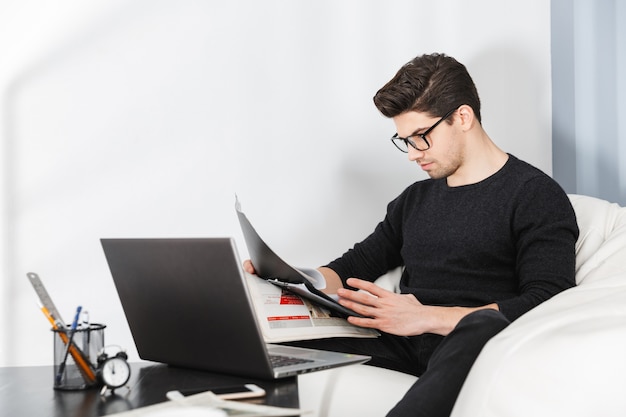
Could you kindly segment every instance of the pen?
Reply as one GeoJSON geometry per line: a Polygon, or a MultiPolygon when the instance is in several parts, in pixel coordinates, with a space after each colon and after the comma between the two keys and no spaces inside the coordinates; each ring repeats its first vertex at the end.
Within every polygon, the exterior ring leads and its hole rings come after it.
{"type": "Polygon", "coordinates": [[[66,333],[61,331],[56,319],[52,315],[46,307],[40,304],[40,309],[44,314],[50,323],[53,329],[58,331],[58,335],[65,344],[69,346],[69,351],[72,356],[85,380],[90,384],[94,383],[96,380],[96,376],[91,364],[85,360],[83,352],[73,344],[69,344],[69,339],[66,333]]]}
{"type": "Polygon", "coordinates": [[[68,357],[69,356],[70,348],[73,344],[73,340],[75,332],[77,327],[80,314],[82,310],[82,306],[78,306],[69,333],[68,342],[67,342],[63,360],[60,365],[56,377],[56,384],[60,385],[63,374],[65,370],[68,357]]]}
{"type": "Polygon", "coordinates": [[[90,331],[89,314],[87,310],[83,310],[81,314],[81,322],[79,326],[83,331],[83,348],[85,352],[87,360],[90,360],[90,331]]]}

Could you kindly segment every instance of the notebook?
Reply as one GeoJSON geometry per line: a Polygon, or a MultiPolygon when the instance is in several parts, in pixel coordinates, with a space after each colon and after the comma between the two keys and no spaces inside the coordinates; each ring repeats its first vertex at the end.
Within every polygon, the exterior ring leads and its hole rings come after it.
{"type": "Polygon", "coordinates": [[[371,357],[269,344],[264,342],[245,281],[245,277],[233,238],[153,239],[101,239],[103,250],[140,358],[172,365],[235,375],[267,379],[279,378],[351,364],[366,362],[371,357]],[[287,357],[287,363],[282,366],[272,366],[272,357],[287,357]]]}

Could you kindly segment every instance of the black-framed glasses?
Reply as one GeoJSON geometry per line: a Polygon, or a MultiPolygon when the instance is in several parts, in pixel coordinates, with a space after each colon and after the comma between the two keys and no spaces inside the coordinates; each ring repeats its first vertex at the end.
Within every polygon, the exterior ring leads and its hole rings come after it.
{"type": "Polygon", "coordinates": [[[437,127],[441,122],[445,120],[457,110],[457,107],[445,114],[445,115],[423,133],[415,133],[404,138],[403,137],[399,137],[397,133],[392,136],[391,141],[399,150],[407,154],[409,150],[408,145],[419,151],[424,151],[429,149],[431,145],[426,136],[431,133],[433,129],[437,127]]]}

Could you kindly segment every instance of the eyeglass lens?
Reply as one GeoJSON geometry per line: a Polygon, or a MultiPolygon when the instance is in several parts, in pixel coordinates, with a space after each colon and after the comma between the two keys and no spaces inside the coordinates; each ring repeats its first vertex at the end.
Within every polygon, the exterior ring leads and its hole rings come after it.
{"type": "Polygon", "coordinates": [[[418,150],[427,150],[431,145],[419,135],[416,135],[409,138],[401,138],[396,136],[392,138],[393,143],[399,150],[403,152],[408,153],[410,144],[407,142],[411,141],[414,148],[418,150]]]}

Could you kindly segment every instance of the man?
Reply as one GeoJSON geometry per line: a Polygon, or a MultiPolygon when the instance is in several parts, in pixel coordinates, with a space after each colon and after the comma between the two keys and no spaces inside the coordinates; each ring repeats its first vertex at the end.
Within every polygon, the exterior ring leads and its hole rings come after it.
{"type": "MultiPolygon", "coordinates": [[[[555,181],[537,169],[498,148],[482,128],[479,98],[474,84],[465,67],[454,59],[443,54],[421,55],[405,65],[374,97],[374,102],[383,115],[392,119],[398,132],[392,137],[393,143],[429,175],[430,179],[414,183],[388,205],[387,214],[371,235],[334,261],[319,269],[327,281],[327,291],[338,293],[341,304],[366,317],[349,317],[348,321],[355,325],[379,330],[383,335],[376,339],[328,339],[300,343],[307,346],[372,355],[371,364],[417,375],[419,379],[388,416],[449,416],[468,372],[486,342],[519,316],[556,294],[574,285],[575,251],[578,229],[574,212],[567,196],[555,181]],[[401,294],[389,292],[371,282],[399,265],[405,267],[400,284],[401,294]]],[[[244,267],[253,274],[255,268],[248,260],[244,267]]]]}

